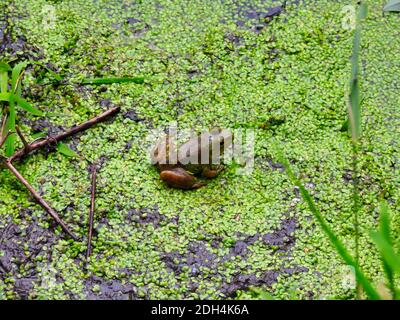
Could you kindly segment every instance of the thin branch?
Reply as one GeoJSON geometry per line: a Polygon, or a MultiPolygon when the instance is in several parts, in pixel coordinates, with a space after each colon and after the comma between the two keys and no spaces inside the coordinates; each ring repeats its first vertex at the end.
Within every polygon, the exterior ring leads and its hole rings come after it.
{"type": "Polygon", "coordinates": [[[6,135],[2,138],[0,140],[0,149],[6,141],[10,135],[14,134],[14,132],[10,131],[8,131],[6,135]]]}
{"type": "MultiPolygon", "coordinates": [[[[120,107],[114,107],[93,118],[58,135],[53,137],[47,137],[46,139],[28,144],[19,129],[20,128],[16,128],[17,132],[24,144],[24,148],[20,149],[4,161],[6,166],[15,176],[29,191],[35,199],[61,227],[73,240],[79,240],[70,230],[67,226],[60,218],[56,212],[48,204],[33,188],[29,183],[17,170],[12,164],[13,161],[22,157],[33,151],[55,142],[57,142],[67,138],[79,132],[83,131],[104,120],[108,117],[116,113],[120,110],[120,107]]],[[[8,132],[7,137],[3,138],[2,145],[9,135],[14,132],[8,132]]],[[[93,199],[93,209],[94,207],[94,197],[93,199]]]]}
{"type": "Polygon", "coordinates": [[[26,140],[22,132],[19,127],[20,126],[16,126],[15,128],[18,135],[22,142],[24,146],[24,149],[27,151],[25,152],[29,152],[29,144],[26,140]]]}
{"type": "Polygon", "coordinates": [[[86,259],[88,260],[92,252],[92,247],[91,242],[92,244],[93,228],[94,213],[95,207],[95,201],[96,185],[96,181],[97,171],[96,164],[93,164],[91,169],[92,173],[91,186],[91,202],[89,216],[89,220],[88,239],[87,248],[86,259]]]}
{"type": "Polygon", "coordinates": [[[79,132],[83,131],[104,120],[108,117],[116,113],[121,109],[117,106],[108,110],[97,116],[85,122],[80,125],[74,127],[56,136],[52,137],[50,136],[43,140],[29,144],[29,148],[28,152],[25,148],[19,150],[7,159],[11,162],[26,155],[28,153],[41,148],[52,143],[58,142],[67,138],[79,132]]]}
{"type": "Polygon", "coordinates": [[[5,135],[5,130],[7,119],[7,113],[5,112],[4,111],[4,115],[1,128],[0,131],[0,138],[4,133],[5,135]]]}
{"type": "Polygon", "coordinates": [[[10,160],[8,158],[6,162],[5,160],[5,164],[7,167],[15,176],[29,191],[35,199],[47,212],[61,227],[72,239],[77,240],[79,239],[70,231],[70,230],[67,226],[61,219],[58,215],[48,204],[33,188],[29,183],[17,170],[12,164],[10,160]]]}

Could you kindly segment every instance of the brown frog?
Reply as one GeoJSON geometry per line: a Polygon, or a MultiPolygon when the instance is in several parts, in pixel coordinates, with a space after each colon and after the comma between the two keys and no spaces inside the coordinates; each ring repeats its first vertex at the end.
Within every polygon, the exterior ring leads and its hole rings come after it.
{"type": "Polygon", "coordinates": [[[193,137],[177,149],[172,138],[168,135],[157,142],[151,156],[152,163],[157,167],[160,173],[160,178],[170,187],[182,189],[195,189],[204,186],[204,183],[198,180],[195,176],[200,176],[206,178],[215,178],[221,170],[220,159],[226,149],[232,144],[233,134],[227,130],[214,129],[209,132],[204,132],[197,136],[193,137]]]}

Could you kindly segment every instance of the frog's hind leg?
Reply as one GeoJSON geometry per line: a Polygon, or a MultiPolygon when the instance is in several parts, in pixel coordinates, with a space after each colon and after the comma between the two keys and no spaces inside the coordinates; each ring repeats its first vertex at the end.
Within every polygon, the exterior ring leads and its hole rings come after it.
{"type": "Polygon", "coordinates": [[[174,168],[169,170],[165,170],[160,173],[160,178],[169,186],[173,188],[186,189],[195,189],[200,187],[204,185],[200,182],[198,182],[196,178],[182,168],[174,168]]]}

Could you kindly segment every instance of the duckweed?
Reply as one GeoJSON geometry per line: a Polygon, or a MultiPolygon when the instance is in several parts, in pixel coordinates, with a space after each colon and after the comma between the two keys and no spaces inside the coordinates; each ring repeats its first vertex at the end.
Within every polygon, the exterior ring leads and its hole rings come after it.
{"type": "MultiPolygon", "coordinates": [[[[264,288],[275,298],[287,299],[293,296],[302,299],[354,299],[354,290],[343,281],[347,276],[342,263],[275,159],[274,142],[278,142],[316,200],[327,221],[350,249],[354,246],[354,230],[351,213],[351,181],[347,178],[351,165],[351,147],[348,135],[340,130],[346,115],[346,93],[350,64],[352,32],[342,26],[342,8],[352,1],[308,1],[287,5],[285,12],[267,24],[261,19],[269,7],[279,5],[280,1],[242,0],[204,1],[138,1],[74,0],[51,2],[43,0],[10,1],[6,17],[14,45],[2,53],[6,59],[39,59],[69,80],[63,85],[56,85],[44,77],[40,84],[36,70],[28,70],[24,85],[26,95],[49,116],[40,119],[21,115],[21,127],[28,137],[39,131],[54,133],[90,118],[113,105],[121,105],[121,112],[115,117],[65,142],[80,155],[73,160],[54,152],[37,152],[17,164],[19,170],[84,241],[75,242],[66,238],[9,172],[0,170],[0,232],[10,240],[0,243],[0,299],[21,298],[42,299],[129,298],[130,294],[136,299],[187,299],[252,298],[249,286],[264,288]],[[171,121],[177,121],[180,128],[239,127],[256,128],[255,167],[251,175],[237,175],[229,167],[205,187],[190,192],[165,188],[148,159],[146,138],[153,128],[166,128],[171,121]],[[87,267],[84,259],[90,196],[89,164],[99,162],[93,252],[87,267]],[[144,76],[144,84],[113,84],[105,86],[79,86],[81,79],[105,77],[144,76]],[[43,7],[50,4],[54,9],[56,27],[43,27],[43,7]],[[294,221],[294,230],[275,241],[266,240],[288,228],[287,221],[294,221]],[[26,279],[31,285],[22,287],[16,279],[26,279]]],[[[399,171],[398,75],[400,68],[396,55],[400,42],[397,32],[399,15],[382,15],[380,3],[371,0],[362,38],[363,146],[360,162],[362,195],[360,261],[368,276],[377,283],[383,278],[375,248],[368,236],[368,230],[376,226],[379,198],[387,199],[394,214],[392,223],[399,231],[399,171]]]]}

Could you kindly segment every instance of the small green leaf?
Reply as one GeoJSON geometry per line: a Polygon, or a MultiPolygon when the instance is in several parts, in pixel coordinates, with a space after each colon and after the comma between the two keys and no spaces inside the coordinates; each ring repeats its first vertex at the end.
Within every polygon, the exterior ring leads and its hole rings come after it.
{"type": "Polygon", "coordinates": [[[93,85],[104,84],[123,83],[134,83],[141,84],[145,81],[143,77],[123,77],[121,78],[100,78],[90,79],[86,79],[81,82],[83,84],[95,84],[93,85]]]}
{"type": "Polygon", "coordinates": [[[8,63],[4,62],[5,61],[0,61],[0,72],[8,72],[12,70],[8,63]]]}
{"type": "Polygon", "coordinates": [[[388,2],[383,9],[383,11],[389,12],[390,11],[395,11],[400,12],[400,0],[392,0],[388,2]]]}
{"type": "MultiPolygon", "coordinates": [[[[6,134],[11,131],[15,132],[15,120],[16,116],[15,109],[14,96],[10,94],[9,107],[9,115],[7,119],[5,130],[6,131],[2,134],[6,134]]],[[[11,134],[7,139],[5,144],[6,152],[5,152],[7,157],[12,156],[15,150],[15,144],[16,138],[15,134],[11,134]]]]}
{"type": "Polygon", "coordinates": [[[39,132],[37,133],[36,133],[31,136],[33,140],[37,140],[39,139],[44,138],[48,135],[44,132],[39,132]]]}
{"type": "Polygon", "coordinates": [[[10,93],[0,93],[0,101],[2,101],[9,102],[10,100],[10,93]]]}
{"type": "Polygon", "coordinates": [[[276,147],[279,162],[282,163],[286,170],[288,176],[292,183],[299,187],[300,193],[303,199],[308,205],[311,212],[323,231],[327,236],[330,242],[334,247],[338,253],[346,263],[354,268],[357,279],[364,289],[369,298],[376,300],[380,299],[379,293],[375,289],[370,281],[359,266],[355,259],[350,254],[347,249],[334,232],[333,230],[323,217],[321,212],[314,202],[314,200],[307,190],[296,176],[293,171],[288,160],[284,157],[283,153],[279,147],[276,147]]]}
{"type": "Polygon", "coordinates": [[[67,146],[66,144],[59,142],[57,145],[57,150],[62,154],[69,157],[78,157],[78,154],[67,146]]]}
{"type": "Polygon", "coordinates": [[[37,65],[47,70],[47,71],[55,80],[60,81],[64,78],[58,74],[43,64],[39,62],[34,61],[30,61],[30,63],[37,65]]]}
{"type": "Polygon", "coordinates": [[[379,228],[380,233],[391,246],[392,243],[391,235],[390,220],[390,215],[388,206],[386,202],[382,201],[380,205],[380,221],[379,225],[380,229],[379,228]]]}
{"type": "Polygon", "coordinates": [[[349,121],[347,118],[343,123],[340,129],[340,132],[348,132],[349,128],[349,121]]]}
{"type": "Polygon", "coordinates": [[[400,257],[395,252],[392,245],[385,239],[385,236],[380,233],[376,232],[370,232],[370,236],[377,246],[383,259],[387,265],[388,265],[393,273],[398,272],[400,271],[400,257]]]}
{"type": "Polygon", "coordinates": [[[12,84],[11,89],[13,92],[17,92],[18,90],[17,86],[20,87],[20,82],[18,85],[18,79],[20,75],[23,70],[28,64],[28,62],[21,62],[14,66],[14,67],[12,70],[12,81],[11,79],[12,84]]]}
{"type": "Polygon", "coordinates": [[[0,92],[2,93],[6,93],[8,88],[8,72],[6,71],[1,71],[0,69],[0,92]]]}
{"type": "Polygon", "coordinates": [[[16,95],[14,97],[15,100],[22,109],[26,110],[26,111],[38,116],[42,116],[43,114],[43,112],[35,108],[24,99],[16,95]]]}

